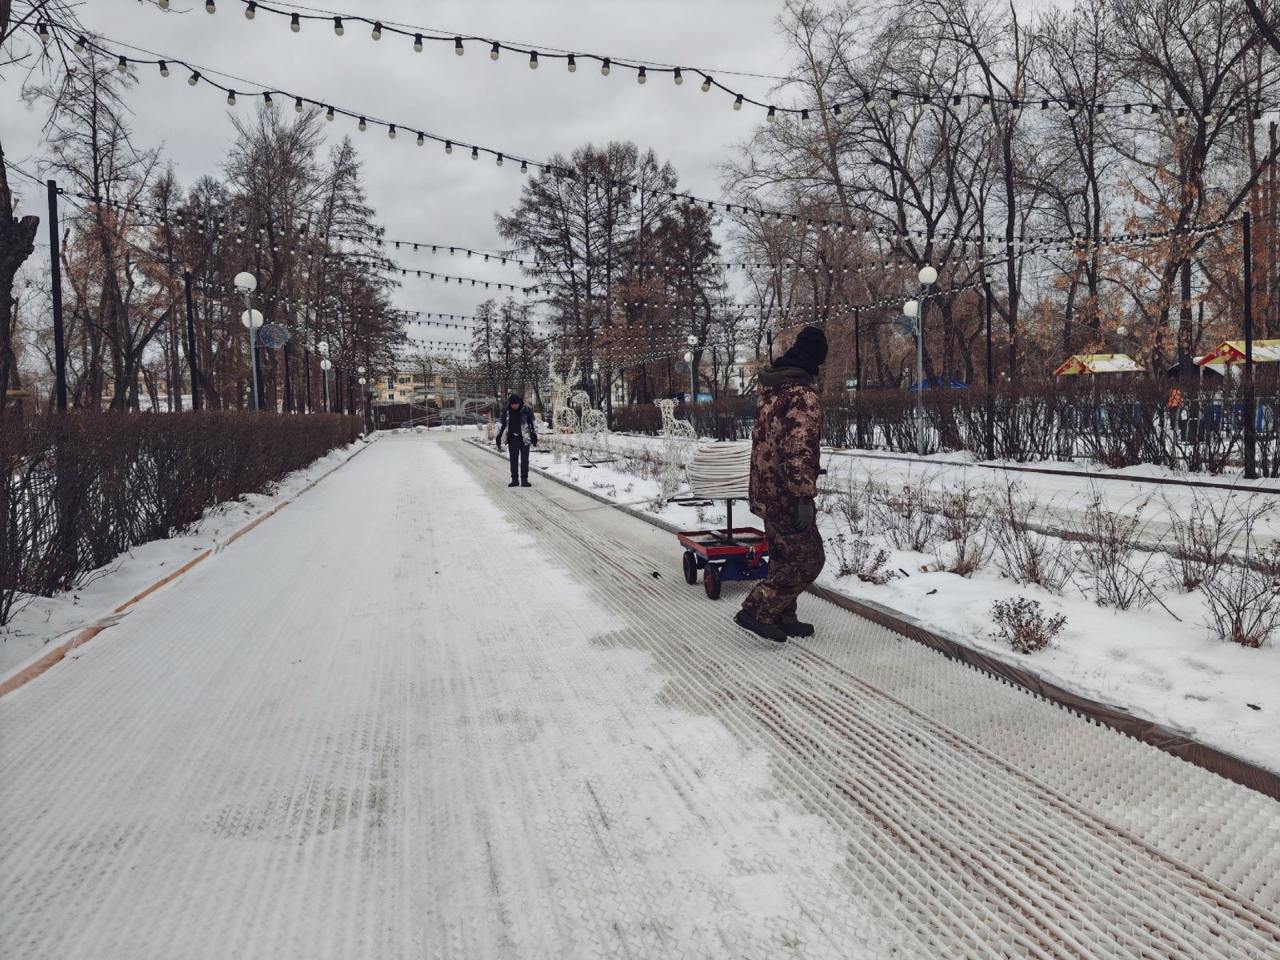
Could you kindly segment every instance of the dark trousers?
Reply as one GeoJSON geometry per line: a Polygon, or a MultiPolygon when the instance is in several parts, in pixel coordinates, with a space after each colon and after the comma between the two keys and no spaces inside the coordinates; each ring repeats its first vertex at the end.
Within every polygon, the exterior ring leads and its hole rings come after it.
{"type": "Polygon", "coordinates": [[[508,441],[508,449],[510,462],[511,480],[514,482],[527,481],[529,469],[529,445],[516,441],[508,441]]]}
{"type": "Polygon", "coordinates": [[[806,531],[800,533],[788,528],[791,524],[776,524],[766,521],[765,527],[769,546],[769,569],[766,579],[757,583],[745,599],[742,608],[759,620],[768,623],[775,623],[784,618],[794,618],[796,614],[796,599],[817,577],[825,564],[824,547],[816,522],[806,531]]]}

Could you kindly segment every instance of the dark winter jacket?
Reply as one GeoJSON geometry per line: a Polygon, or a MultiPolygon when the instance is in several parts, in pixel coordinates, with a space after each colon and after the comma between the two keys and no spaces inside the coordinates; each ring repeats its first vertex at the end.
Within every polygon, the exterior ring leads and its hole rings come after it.
{"type": "Polygon", "coordinates": [[[510,443],[536,445],[536,436],[533,412],[521,402],[519,409],[511,410],[509,405],[504,409],[499,421],[500,427],[497,436],[497,446],[501,446],[505,433],[510,443]]]}
{"type": "Polygon", "coordinates": [[[749,495],[751,511],[769,523],[790,517],[799,501],[816,497],[819,468],[822,413],[812,374],[798,367],[772,365],[761,372],[758,379],[760,388],[753,431],[749,495]]]}

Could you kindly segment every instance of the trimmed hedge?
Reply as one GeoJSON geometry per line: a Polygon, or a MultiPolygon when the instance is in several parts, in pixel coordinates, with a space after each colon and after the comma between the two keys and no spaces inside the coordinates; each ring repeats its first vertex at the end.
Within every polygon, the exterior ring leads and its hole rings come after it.
{"type": "MultiPolygon", "coordinates": [[[[1245,397],[1236,382],[1177,385],[1141,376],[1105,382],[1055,383],[1015,388],[950,388],[924,391],[922,437],[925,453],[969,451],[980,457],[1024,462],[1086,460],[1117,468],[1147,463],[1176,469],[1217,474],[1242,465],[1244,453],[1245,397]]],[[[831,446],[913,453],[918,449],[914,393],[895,389],[868,389],[856,394],[828,394],[823,397],[823,442],[831,446]]],[[[753,398],[729,398],[712,403],[678,407],[675,415],[691,421],[699,436],[721,439],[748,439],[754,412],[753,398]]],[[[1260,376],[1256,402],[1257,467],[1262,476],[1280,476],[1280,390],[1272,376],[1260,376]]],[[[613,430],[657,434],[661,427],[658,409],[649,404],[613,407],[613,430]]]]}
{"type": "Polygon", "coordinates": [[[6,467],[0,479],[0,624],[6,622],[18,593],[50,594],[73,587],[84,575],[138,544],[175,535],[199,519],[208,507],[252,493],[263,493],[290,472],[304,467],[334,448],[353,442],[362,430],[360,417],[327,414],[298,416],[213,411],[187,414],[77,413],[0,420],[0,446],[6,467]]]}

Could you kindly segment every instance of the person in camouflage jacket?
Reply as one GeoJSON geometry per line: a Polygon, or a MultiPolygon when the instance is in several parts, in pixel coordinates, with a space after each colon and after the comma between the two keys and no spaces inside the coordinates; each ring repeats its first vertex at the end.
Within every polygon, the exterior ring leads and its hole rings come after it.
{"type": "Polygon", "coordinates": [[[783,643],[788,636],[809,636],[814,627],[798,620],[796,597],[817,578],[825,563],[823,543],[815,520],[822,410],[814,385],[819,367],[825,361],[828,347],[824,332],[815,326],[802,329],[791,349],[759,374],[759,395],[753,432],[749,495],[751,511],[764,520],[769,546],[769,573],[748,595],[734,619],[742,626],[770,640],[783,643]]]}

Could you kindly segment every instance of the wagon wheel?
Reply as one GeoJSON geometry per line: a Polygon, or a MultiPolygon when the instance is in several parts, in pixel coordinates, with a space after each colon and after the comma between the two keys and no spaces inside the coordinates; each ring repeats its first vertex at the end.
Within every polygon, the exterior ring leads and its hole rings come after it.
{"type": "Polygon", "coordinates": [[[685,550],[683,557],[683,572],[685,580],[689,584],[696,584],[698,577],[698,569],[697,558],[695,552],[690,550],[685,550]]]}
{"type": "Polygon", "coordinates": [[[715,565],[709,564],[705,567],[703,578],[704,588],[707,598],[714,600],[719,599],[721,592],[721,581],[719,569],[715,565]]]}

